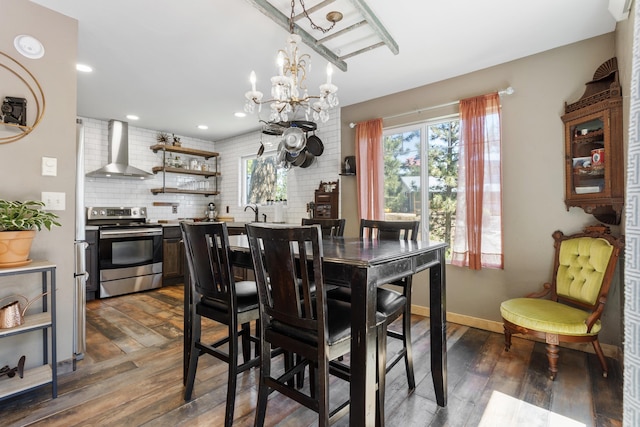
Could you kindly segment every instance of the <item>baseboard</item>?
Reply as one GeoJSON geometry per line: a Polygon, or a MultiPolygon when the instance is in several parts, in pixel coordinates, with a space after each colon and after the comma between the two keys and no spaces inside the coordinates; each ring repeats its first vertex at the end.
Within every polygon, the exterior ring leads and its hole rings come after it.
{"type": "MultiPolygon", "coordinates": [[[[493,321],[455,313],[447,312],[447,321],[449,322],[497,333],[503,334],[504,330],[501,322],[493,321]]],[[[622,364],[622,351],[618,346],[600,343],[605,356],[615,359],[622,364]]],[[[590,353],[595,353],[591,343],[561,343],[559,346],[590,353]]],[[[411,310],[413,314],[429,317],[430,313],[429,308],[412,304],[411,310]]],[[[545,342],[534,337],[518,335],[519,337],[540,342],[545,342]]]]}

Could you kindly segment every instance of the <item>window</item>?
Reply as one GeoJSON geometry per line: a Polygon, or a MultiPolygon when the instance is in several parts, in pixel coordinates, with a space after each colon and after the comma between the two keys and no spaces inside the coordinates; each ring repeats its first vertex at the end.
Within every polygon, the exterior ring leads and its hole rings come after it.
{"type": "Polygon", "coordinates": [[[276,151],[265,153],[260,157],[254,155],[242,157],[241,161],[242,185],[242,195],[241,199],[243,204],[266,204],[267,200],[272,200],[287,199],[287,170],[277,165],[276,151]]]}
{"type": "Polygon", "coordinates": [[[385,220],[421,220],[422,239],[449,243],[446,259],[450,259],[450,251],[455,230],[456,194],[458,171],[458,149],[460,126],[459,120],[449,118],[445,120],[431,121],[402,128],[386,129],[383,134],[385,175],[384,179],[385,205],[385,220]],[[428,223],[422,222],[423,212],[428,216],[428,223]]]}

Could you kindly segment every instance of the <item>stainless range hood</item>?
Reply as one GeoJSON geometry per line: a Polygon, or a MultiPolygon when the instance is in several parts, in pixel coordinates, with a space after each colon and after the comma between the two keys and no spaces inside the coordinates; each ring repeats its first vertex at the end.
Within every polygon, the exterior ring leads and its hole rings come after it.
{"type": "Polygon", "coordinates": [[[101,168],[86,174],[87,177],[108,177],[131,178],[147,178],[153,175],[153,174],[129,165],[128,123],[122,121],[110,120],[108,124],[108,149],[109,151],[108,164],[101,168]]]}

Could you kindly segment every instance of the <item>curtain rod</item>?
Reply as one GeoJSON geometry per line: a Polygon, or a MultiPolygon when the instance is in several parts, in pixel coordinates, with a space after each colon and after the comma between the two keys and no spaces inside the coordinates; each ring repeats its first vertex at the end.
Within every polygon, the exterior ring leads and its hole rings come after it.
{"type": "MultiPolygon", "coordinates": [[[[433,106],[426,107],[407,112],[385,117],[383,117],[383,120],[395,118],[431,110],[453,105],[458,104],[460,100],[453,101],[433,106]]],[[[498,91],[499,96],[511,95],[516,91],[510,86],[505,89],[498,91]]],[[[352,122],[348,124],[350,128],[354,128],[357,124],[352,122]]]]}

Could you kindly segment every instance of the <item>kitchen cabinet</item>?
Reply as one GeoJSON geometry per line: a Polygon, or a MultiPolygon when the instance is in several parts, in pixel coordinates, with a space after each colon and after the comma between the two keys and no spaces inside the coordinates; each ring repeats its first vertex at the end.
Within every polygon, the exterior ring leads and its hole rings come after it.
{"type": "Polygon", "coordinates": [[[170,285],[183,283],[185,278],[185,254],[184,245],[182,240],[181,229],[179,226],[163,226],[163,285],[170,285]]]}
{"type": "Polygon", "coordinates": [[[565,105],[565,114],[561,117],[564,123],[565,151],[565,202],[567,210],[571,207],[579,207],[600,221],[609,224],[619,224],[624,204],[624,175],[622,109],[622,98],[616,58],[612,58],[597,69],[591,81],[586,84],[586,89],[582,97],[576,102],[565,105]]]}
{"type": "Polygon", "coordinates": [[[86,270],[88,274],[86,285],[86,301],[97,299],[99,286],[99,269],[98,262],[99,264],[98,251],[98,238],[99,230],[85,230],[85,240],[87,244],[87,248],[85,250],[85,254],[86,270]]]}
{"type": "Polygon", "coordinates": [[[319,188],[315,192],[314,218],[331,218],[338,219],[339,188],[339,184],[338,180],[333,182],[321,182],[319,188]]]}
{"type": "MultiPolygon", "coordinates": [[[[52,398],[57,398],[57,356],[56,327],[56,265],[46,261],[35,261],[26,266],[13,268],[5,268],[0,270],[0,277],[4,277],[20,275],[40,275],[41,292],[46,294],[42,296],[42,308],[41,312],[25,315],[23,324],[10,328],[0,329],[0,339],[21,334],[28,334],[35,335],[41,330],[42,354],[43,364],[23,371],[23,378],[19,378],[19,372],[12,378],[0,377],[0,400],[16,394],[25,392],[40,386],[51,384],[52,388],[52,398]]],[[[32,295],[31,288],[26,287],[21,291],[32,298],[39,298],[32,295]]],[[[29,365],[30,354],[25,354],[26,365],[29,365]]],[[[19,357],[18,345],[16,348],[16,361],[19,357]]],[[[21,309],[26,308],[21,303],[21,309]]]]}
{"type": "Polygon", "coordinates": [[[173,146],[162,144],[157,144],[150,147],[154,152],[162,151],[163,155],[162,162],[162,166],[153,167],[152,171],[157,174],[161,172],[163,181],[161,188],[150,189],[153,194],[164,193],[196,194],[207,196],[219,194],[217,182],[217,177],[221,175],[218,171],[218,161],[219,153],[195,149],[173,146]],[[167,153],[174,153],[204,158],[206,160],[213,159],[213,166],[208,170],[204,170],[189,169],[182,167],[172,167],[167,165],[167,153]],[[176,188],[166,187],[165,182],[166,173],[173,174],[180,174],[198,176],[206,179],[213,178],[207,188],[176,188]]]}

